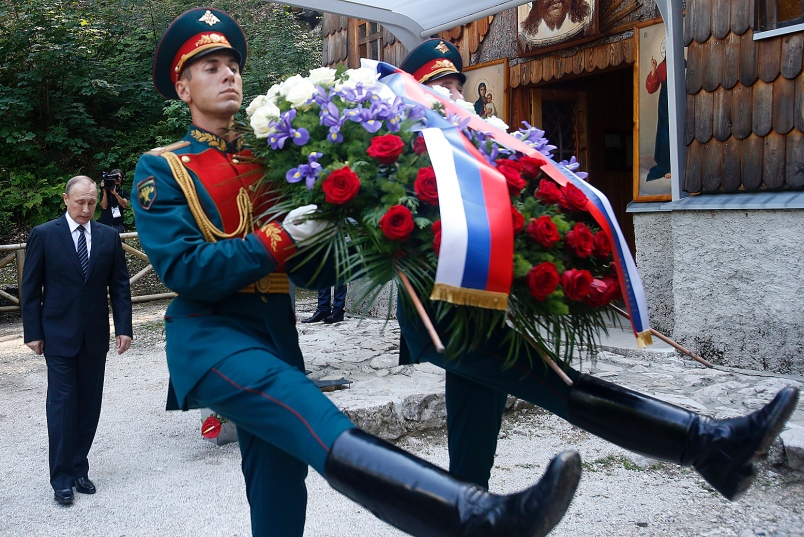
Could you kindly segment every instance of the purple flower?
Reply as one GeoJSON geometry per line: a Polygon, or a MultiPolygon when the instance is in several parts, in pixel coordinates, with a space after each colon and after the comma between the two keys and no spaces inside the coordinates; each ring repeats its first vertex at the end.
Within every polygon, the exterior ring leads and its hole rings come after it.
{"type": "Polygon", "coordinates": [[[402,116],[406,107],[405,103],[398,95],[391,104],[383,100],[379,99],[372,103],[371,108],[379,119],[386,121],[386,125],[389,132],[398,132],[401,128],[402,116]]]}
{"type": "Polygon", "coordinates": [[[338,95],[348,102],[357,103],[361,103],[371,98],[373,93],[369,91],[369,88],[364,87],[363,84],[358,84],[353,87],[343,87],[338,93],[338,95]]]}
{"type": "Polygon", "coordinates": [[[330,143],[339,143],[343,141],[343,137],[341,133],[340,134],[340,130],[341,124],[334,126],[330,127],[329,132],[327,139],[330,143]]]}
{"type": "Polygon", "coordinates": [[[376,114],[372,108],[365,108],[361,105],[354,109],[350,109],[347,114],[346,117],[353,122],[360,123],[365,130],[371,133],[377,132],[382,126],[382,121],[377,118],[376,114]]]}
{"type": "Polygon", "coordinates": [[[308,131],[305,128],[295,129],[292,124],[292,120],[296,118],[296,109],[291,109],[281,115],[279,120],[275,124],[275,130],[268,138],[268,145],[274,150],[283,148],[285,142],[289,137],[297,146],[302,146],[306,144],[310,136],[308,131]]]}
{"type": "Polygon", "coordinates": [[[494,164],[500,153],[500,146],[486,133],[478,131],[474,131],[464,130],[464,133],[471,133],[469,136],[473,143],[490,164],[494,164]]]}
{"type": "Polygon", "coordinates": [[[320,105],[321,106],[319,114],[320,118],[320,124],[329,127],[331,127],[342,124],[344,120],[340,114],[340,109],[333,102],[329,101],[320,105]]]}
{"type": "Polygon", "coordinates": [[[471,120],[471,117],[462,118],[458,115],[450,113],[448,113],[446,119],[460,130],[464,130],[468,125],[471,120]]]}
{"type": "Polygon", "coordinates": [[[316,86],[315,91],[312,96],[312,100],[322,108],[332,100],[333,94],[327,92],[327,90],[321,86],[316,86]]]}
{"type": "Polygon", "coordinates": [[[570,160],[562,160],[559,164],[564,166],[569,170],[575,173],[575,175],[582,179],[586,179],[588,177],[588,173],[581,171],[575,171],[579,169],[580,165],[575,156],[572,156],[570,160]]]}
{"type": "Polygon", "coordinates": [[[417,103],[414,103],[407,108],[407,118],[411,120],[416,120],[420,119],[425,118],[428,111],[426,107],[417,103]]]}
{"type": "Polygon", "coordinates": [[[307,189],[312,190],[318,175],[322,172],[322,167],[316,160],[322,156],[323,153],[313,152],[308,155],[308,164],[302,164],[297,168],[293,168],[286,173],[286,180],[290,183],[295,183],[305,179],[307,189]]]}
{"type": "Polygon", "coordinates": [[[520,128],[517,133],[514,133],[514,136],[522,141],[542,154],[549,157],[556,146],[549,145],[549,141],[544,136],[545,132],[543,130],[533,127],[528,122],[524,121],[522,123],[525,128],[520,128]]]}

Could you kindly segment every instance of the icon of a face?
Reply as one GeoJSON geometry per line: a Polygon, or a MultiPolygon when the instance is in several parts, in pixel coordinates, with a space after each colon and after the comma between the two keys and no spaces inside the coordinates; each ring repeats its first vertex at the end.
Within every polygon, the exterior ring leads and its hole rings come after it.
{"type": "Polygon", "coordinates": [[[544,21],[548,28],[552,30],[560,27],[566,18],[570,8],[570,0],[538,0],[540,10],[544,21]]]}

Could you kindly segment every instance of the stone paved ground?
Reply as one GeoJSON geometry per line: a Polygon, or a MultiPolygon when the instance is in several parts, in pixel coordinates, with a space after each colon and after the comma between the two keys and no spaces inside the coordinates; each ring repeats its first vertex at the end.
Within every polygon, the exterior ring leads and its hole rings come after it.
{"type": "MultiPolygon", "coordinates": [[[[91,460],[91,475],[100,490],[95,496],[79,496],[74,507],[56,507],[48,487],[44,392],[47,368],[23,346],[20,323],[0,323],[0,449],[4,478],[0,484],[0,536],[56,535],[78,530],[86,536],[178,536],[249,535],[248,509],[239,472],[239,453],[236,443],[220,446],[199,438],[200,411],[166,413],[162,410],[167,379],[161,318],[165,303],[136,305],[135,345],[127,355],[109,357],[103,413],[91,460]]],[[[492,492],[509,492],[525,488],[540,476],[552,456],[564,449],[578,449],[584,462],[584,474],[572,505],[552,536],[804,536],[804,473],[790,468],[803,462],[796,459],[804,428],[804,410],[800,405],[783,436],[788,444],[776,442],[761,466],[756,483],[739,502],[724,501],[691,470],[638,457],[573,427],[553,415],[515,401],[504,422],[491,483],[492,492]]],[[[360,425],[442,466],[447,466],[442,372],[428,365],[397,367],[397,324],[349,317],[333,326],[299,324],[300,339],[313,379],[349,378],[352,387],[329,394],[360,425]]],[[[591,371],[597,376],[720,418],[741,415],[764,404],[782,385],[803,385],[801,378],[722,370],[707,370],[659,345],[646,354],[633,350],[629,339],[614,331],[591,371]]],[[[329,488],[320,476],[310,473],[307,536],[398,536],[402,535],[329,488]]],[[[296,305],[300,319],[312,315],[314,300],[303,295],[296,305]]]]}

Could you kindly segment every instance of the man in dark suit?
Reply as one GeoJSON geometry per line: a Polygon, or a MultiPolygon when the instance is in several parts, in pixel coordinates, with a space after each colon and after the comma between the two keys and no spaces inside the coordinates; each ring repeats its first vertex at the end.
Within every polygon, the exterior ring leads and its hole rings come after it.
{"type": "Polygon", "coordinates": [[[55,492],[54,499],[61,505],[71,505],[74,498],[73,486],[80,493],[93,494],[96,490],[88,475],[88,454],[94,438],[100,414],[106,357],[110,332],[107,290],[111,299],[115,328],[117,353],[122,354],[130,347],[132,336],[132,310],[128,272],[121,244],[116,230],[92,221],[98,196],[96,183],[87,176],[76,176],[68,181],[63,196],[68,211],[63,216],[34,228],[28,240],[23,275],[22,311],[25,343],[38,355],[44,354],[48,370],[47,413],[49,448],[50,482],[55,492]]]}

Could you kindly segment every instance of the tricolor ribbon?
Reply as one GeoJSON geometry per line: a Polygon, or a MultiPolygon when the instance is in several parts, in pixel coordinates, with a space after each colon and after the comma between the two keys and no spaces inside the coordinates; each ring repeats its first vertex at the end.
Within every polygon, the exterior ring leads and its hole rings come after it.
{"type": "MultiPolygon", "coordinates": [[[[364,67],[375,68],[380,75],[380,81],[391,89],[395,94],[428,107],[428,103],[435,99],[442,103],[446,111],[468,121],[468,127],[487,134],[499,144],[509,149],[540,158],[547,163],[541,169],[562,187],[569,182],[583,191],[587,198],[586,210],[591,214],[613,246],[614,263],[631,321],[632,327],[640,347],[651,343],[648,310],[643,286],[634,261],[609,201],[600,191],[570,171],[511,135],[492,126],[478,116],[433,92],[419,83],[409,74],[389,64],[381,62],[364,62],[364,67]]],[[[455,260],[444,253],[447,226],[459,228],[462,224],[448,223],[458,211],[453,208],[452,187],[445,183],[449,196],[442,195],[442,182],[436,162],[441,158],[441,153],[444,149],[436,135],[425,132],[426,140],[437,178],[442,215],[442,246],[437,273],[436,284],[446,280],[439,280],[439,273],[444,278],[458,270],[453,267],[455,260]],[[438,151],[430,151],[431,137],[438,146],[438,151]],[[442,275],[442,263],[451,268],[445,268],[442,275]]],[[[498,255],[506,255],[510,268],[513,257],[513,231],[510,216],[510,205],[506,189],[504,196],[509,208],[509,217],[506,231],[510,236],[505,244],[506,250],[498,255]]],[[[458,132],[461,142],[448,134],[443,135],[453,148],[472,144],[458,132]]],[[[475,259],[471,252],[467,252],[462,262],[470,267],[477,261],[484,263],[483,259],[475,259]]],[[[445,123],[454,130],[458,131],[442,118],[440,123],[429,116],[431,125],[444,131],[449,131],[441,123],[445,123]]],[[[486,161],[478,152],[475,156],[477,166],[482,168],[486,161]]],[[[464,179],[458,172],[456,167],[457,182],[462,183],[464,179]]],[[[466,182],[477,181],[477,175],[466,178],[466,182]]],[[[452,278],[446,285],[453,285],[456,279],[452,278]]],[[[500,176],[499,180],[505,185],[505,180],[500,176]]],[[[510,285],[503,292],[507,294],[510,289],[510,285]]]]}

